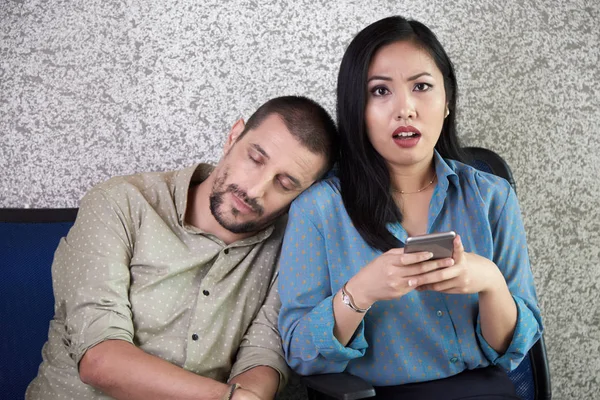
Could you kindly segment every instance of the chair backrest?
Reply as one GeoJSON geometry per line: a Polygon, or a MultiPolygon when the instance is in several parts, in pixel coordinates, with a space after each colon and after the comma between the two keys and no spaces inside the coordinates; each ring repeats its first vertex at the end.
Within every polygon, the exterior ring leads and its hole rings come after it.
{"type": "MultiPolygon", "coordinates": [[[[551,391],[549,369],[543,336],[542,336],[529,352],[519,366],[508,374],[516,389],[518,396],[525,400],[547,400],[551,399],[551,391]]],[[[516,185],[510,168],[503,158],[496,153],[488,149],[473,147],[468,147],[464,149],[468,157],[467,162],[474,167],[482,171],[494,174],[507,180],[516,192],[516,185]]]]}
{"type": "Polygon", "coordinates": [[[0,387],[2,391],[1,397],[7,399],[23,399],[28,384],[35,376],[42,359],[41,350],[48,336],[49,321],[53,318],[54,298],[52,289],[51,268],[54,253],[61,237],[65,236],[75,220],[77,209],[0,209],[0,361],[0,387]]]}

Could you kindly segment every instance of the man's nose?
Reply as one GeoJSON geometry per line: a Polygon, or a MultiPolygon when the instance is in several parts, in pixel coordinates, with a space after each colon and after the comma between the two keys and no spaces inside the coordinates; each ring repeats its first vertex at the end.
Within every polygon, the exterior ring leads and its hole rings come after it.
{"type": "Polygon", "coordinates": [[[259,199],[263,198],[268,189],[268,188],[271,183],[271,181],[262,177],[251,182],[248,182],[246,193],[250,199],[259,199]]]}

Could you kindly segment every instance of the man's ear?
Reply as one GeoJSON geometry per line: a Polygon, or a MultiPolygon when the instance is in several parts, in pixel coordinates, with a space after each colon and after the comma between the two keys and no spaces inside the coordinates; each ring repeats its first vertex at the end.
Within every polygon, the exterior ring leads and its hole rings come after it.
{"type": "Polygon", "coordinates": [[[245,128],[245,121],[241,118],[235,122],[230,131],[227,137],[224,147],[224,153],[227,153],[231,148],[245,128]]]}

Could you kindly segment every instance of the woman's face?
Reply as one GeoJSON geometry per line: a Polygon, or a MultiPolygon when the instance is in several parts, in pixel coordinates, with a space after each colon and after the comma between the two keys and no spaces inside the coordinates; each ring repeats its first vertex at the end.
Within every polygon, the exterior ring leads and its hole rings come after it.
{"type": "Polygon", "coordinates": [[[391,168],[424,165],[428,165],[431,161],[435,145],[440,135],[446,113],[446,98],[443,77],[430,55],[424,50],[410,41],[398,41],[380,48],[373,57],[368,71],[367,84],[367,98],[365,114],[366,125],[369,139],[374,148],[386,161],[391,168]]]}

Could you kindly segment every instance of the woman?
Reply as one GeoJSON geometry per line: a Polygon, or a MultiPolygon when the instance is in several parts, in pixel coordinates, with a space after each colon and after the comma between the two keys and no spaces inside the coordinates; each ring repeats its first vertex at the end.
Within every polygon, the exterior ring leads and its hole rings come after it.
{"type": "Polygon", "coordinates": [[[343,57],[338,78],[338,126],[340,131],[341,149],[338,174],[315,185],[292,204],[280,265],[280,292],[282,303],[279,322],[288,364],[301,375],[347,371],[374,384],[378,398],[489,398],[514,398],[514,391],[505,371],[515,368],[543,331],[528,258],[524,230],[515,193],[505,180],[462,164],[455,126],[457,84],[452,64],[434,34],[424,24],[392,16],[369,25],[354,38],[343,57]],[[431,253],[404,254],[403,247],[408,236],[452,230],[457,233],[452,258],[430,261],[431,253]]]}

